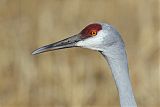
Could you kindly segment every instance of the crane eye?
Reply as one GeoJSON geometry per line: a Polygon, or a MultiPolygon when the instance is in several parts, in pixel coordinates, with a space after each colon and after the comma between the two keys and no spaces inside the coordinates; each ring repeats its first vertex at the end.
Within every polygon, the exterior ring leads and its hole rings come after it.
{"type": "Polygon", "coordinates": [[[94,36],[98,35],[97,34],[97,31],[93,30],[92,32],[91,30],[91,35],[94,36]]]}

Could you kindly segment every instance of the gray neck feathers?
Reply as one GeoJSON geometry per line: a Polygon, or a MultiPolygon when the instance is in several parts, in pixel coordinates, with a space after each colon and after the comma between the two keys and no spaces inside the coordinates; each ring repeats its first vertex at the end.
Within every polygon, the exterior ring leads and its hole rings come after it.
{"type": "Polygon", "coordinates": [[[104,49],[105,50],[101,52],[107,61],[111,69],[113,77],[115,81],[118,91],[119,94],[121,107],[137,107],[132,90],[132,88],[129,76],[128,69],[128,63],[126,54],[125,49],[123,42],[124,41],[120,41],[118,44],[118,42],[111,44],[113,45],[108,46],[104,49]]]}

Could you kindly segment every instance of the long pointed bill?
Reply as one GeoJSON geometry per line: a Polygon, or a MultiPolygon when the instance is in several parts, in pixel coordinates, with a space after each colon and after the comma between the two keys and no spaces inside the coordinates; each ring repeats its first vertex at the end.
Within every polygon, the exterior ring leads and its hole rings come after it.
{"type": "Polygon", "coordinates": [[[32,52],[33,55],[39,54],[44,52],[56,50],[61,49],[75,47],[77,47],[75,44],[79,41],[81,40],[80,35],[81,34],[76,34],[78,35],[75,35],[71,37],[65,39],[57,42],[55,43],[54,43],[44,46],[41,47],[32,52]]]}

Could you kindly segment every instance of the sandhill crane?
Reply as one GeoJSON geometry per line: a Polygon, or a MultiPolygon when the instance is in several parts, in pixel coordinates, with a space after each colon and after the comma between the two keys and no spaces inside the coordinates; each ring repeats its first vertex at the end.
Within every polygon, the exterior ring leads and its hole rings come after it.
{"type": "Polygon", "coordinates": [[[110,67],[113,77],[115,81],[116,86],[118,90],[120,101],[120,103],[121,107],[137,107],[137,106],[133,93],[128,71],[128,63],[125,48],[124,43],[120,35],[115,28],[108,24],[102,23],[92,23],[87,26],[79,33],[75,35],[60,41],[41,47],[37,49],[32,53],[33,55],[38,54],[44,52],[61,49],[65,48],[78,47],[86,48],[90,49],[95,50],[101,53],[107,61],[110,67]]]}

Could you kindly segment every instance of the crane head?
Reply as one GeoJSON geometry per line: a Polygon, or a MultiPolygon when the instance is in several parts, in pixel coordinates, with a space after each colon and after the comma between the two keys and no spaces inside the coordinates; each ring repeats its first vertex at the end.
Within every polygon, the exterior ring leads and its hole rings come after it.
{"type": "Polygon", "coordinates": [[[112,41],[115,41],[117,37],[111,36],[110,35],[114,33],[116,33],[118,34],[114,28],[110,25],[102,23],[92,23],[87,26],[79,33],[75,35],[60,41],[47,45],[41,47],[37,49],[32,53],[33,55],[45,52],[50,51],[61,49],[75,47],[80,47],[92,49],[92,50],[103,51],[105,45],[106,47],[107,43],[109,45],[111,43],[115,43],[112,41]]]}

